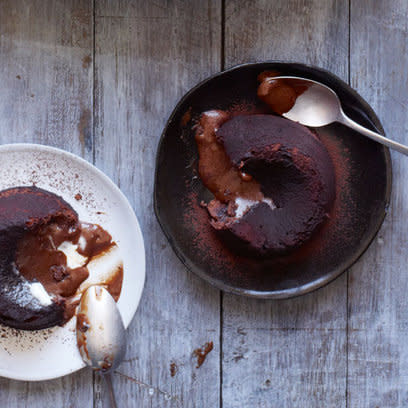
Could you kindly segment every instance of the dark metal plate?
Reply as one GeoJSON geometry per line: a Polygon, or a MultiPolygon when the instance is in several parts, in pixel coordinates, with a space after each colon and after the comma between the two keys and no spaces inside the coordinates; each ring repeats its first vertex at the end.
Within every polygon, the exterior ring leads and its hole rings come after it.
{"type": "Polygon", "coordinates": [[[184,264],[193,272],[221,289],[243,295],[266,298],[285,298],[300,295],[321,287],[337,277],[357,260],[367,248],[383,222],[389,203],[392,179],[391,163],[388,149],[341,125],[335,124],[316,130],[332,157],[335,166],[337,196],[330,219],[307,244],[290,256],[267,260],[260,260],[242,257],[230,252],[217,237],[209,224],[206,210],[200,207],[201,200],[208,202],[212,197],[202,184],[197,173],[197,152],[192,125],[203,111],[216,108],[228,110],[233,106],[243,109],[265,109],[256,97],[258,74],[266,70],[277,70],[283,75],[301,76],[322,82],[336,91],[340,98],[346,114],[359,123],[377,131],[383,132],[380,122],[370,106],[349,86],[333,74],[318,68],[296,63],[269,62],[240,65],[216,75],[199,84],[184,96],[170,116],[161,138],[157,155],[154,201],[156,215],[163,230],[174,250],[184,264]]]}

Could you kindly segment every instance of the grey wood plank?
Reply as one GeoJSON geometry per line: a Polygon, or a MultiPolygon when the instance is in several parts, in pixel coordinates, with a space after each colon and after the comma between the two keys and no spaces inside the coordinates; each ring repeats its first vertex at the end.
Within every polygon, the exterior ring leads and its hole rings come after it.
{"type": "MultiPolygon", "coordinates": [[[[348,407],[408,407],[408,345],[405,340],[408,330],[408,310],[406,268],[406,257],[408,225],[405,221],[408,208],[408,187],[406,182],[408,163],[405,156],[392,152],[393,170],[393,189],[390,209],[382,229],[366,254],[350,273],[349,282],[349,344],[348,407]]],[[[351,83],[372,106],[380,117],[387,135],[400,142],[408,143],[408,99],[407,95],[408,81],[406,70],[408,63],[407,47],[408,43],[408,2],[401,0],[392,0],[387,2],[371,1],[362,2],[351,1],[351,83]]]]}
{"type": "MultiPolygon", "coordinates": [[[[92,158],[92,49],[93,39],[92,18],[93,12],[91,0],[44,1],[2,0],[0,4],[0,142],[38,142],[63,148],[88,158],[92,158]]],[[[86,370],[61,379],[46,382],[30,383],[0,379],[0,407],[93,407],[92,373],[86,370]]]]}
{"type": "MultiPolygon", "coordinates": [[[[121,407],[218,407],[220,383],[220,317],[219,292],[188,273],[173,253],[162,233],[153,214],[152,197],[156,147],[166,120],[178,99],[194,84],[220,68],[220,7],[217,1],[202,2],[172,1],[152,3],[141,1],[98,2],[96,17],[96,134],[96,164],[118,183],[134,207],[144,233],[147,259],[147,281],[140,307],[129,329],[129,344],[126,361],[118,368],[114,381],[121,407]],[[196,368],[197,361],[192,356],[193,350],[212,340],[215,347],[200,368],[196,368]],[[177,367],[175,375],[171,375],[171,367],[177,367]]],[[[97,394],[96,407],[108,406],[105,393],[99,395],[102,385],[97,381],[95,388],[97,394]]]]}
{"type": "MultiPolygon", "coordinates": [[[[260,408],[269,407],[346,407],[346,374],[347,280],[345,275],[319,291],[300,298],[284,301],[261,301],[225,294],[223,298],[223,327],[222,394],[223,408],[242,407],[260,408]]],[[[348,75],[348,3],[340,0],[321,1],[317,0],[279,0],[272,2],[258,0],[249,2],[226,1],[225,20],[225,61],[227,67],[246,61],[287,60],[314,64],[330,70],[347,81],[348,75]]]]}
{"type": "Polygon", "coordinates": [[[92,0],[72,1],[6,1],[0,2],[0,73],[2,85],[2,97],[0,101],[0,139],[1,143],[12,142],[39,142],[63,148],[92,158],[92,35],[92,0]]]}

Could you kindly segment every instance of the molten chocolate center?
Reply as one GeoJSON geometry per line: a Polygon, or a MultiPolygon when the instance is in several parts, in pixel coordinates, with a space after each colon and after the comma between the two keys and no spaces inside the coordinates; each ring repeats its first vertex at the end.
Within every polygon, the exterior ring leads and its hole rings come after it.
{"type": "Polygon", "coordinates": [[[29,281],[36,280],[42,284],[48,293],[64,297],[69,297],[74,295],[81,284],[89,275],[87,265],[92,257],[102,253],[112,245],[112,240],[110,235],[98,225],[90,224],[83,224],[76,227],[65,224],[52,223],[41,227],[37,230],[28,233],[18,242],[15,262],[20,273],[29,281]],[[66,254],[58,248],[65,242],[70,242],[74,245],[81,244],[77,249],[78,253],[84,257],[82,265],[75,267],[68,267],[66,254]]]}
{"type": "Polygon", "coordinates": [[[195,138],[198,147],[199,157],[199,171],[200,177],[203,183],[214,195],[219,200],[223,202],[227,202],[238,197],[255,201],[261,201],[264,197],[259,183],[252,179],[250,175],[243,172],[232,163],[223,146],[217,139],[216,132],[222,124],[229,120],[229,116],[226,112],[215,110],[204,112],[201,116],[199,126],[196,133],[195,138]]]}

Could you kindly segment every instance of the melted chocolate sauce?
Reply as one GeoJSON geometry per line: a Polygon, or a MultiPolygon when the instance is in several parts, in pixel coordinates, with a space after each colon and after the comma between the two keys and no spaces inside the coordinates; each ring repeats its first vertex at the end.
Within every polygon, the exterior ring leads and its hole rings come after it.
{"type": "Polygon", "coordinates": [[[309,86],[302,84],[297,81],[293,81],[289,79],[275,79],[275,75],[264,73],[265,74],[259,77],[261,82],[258,88],[257,94],[260,99],[264,102],[275,112],[280,115],[284,114],[292,109],[296,102],[297,98],[307,90],[309,86]]]}
{"type": "Polygon", "coordinates": [[[80,332],[85,333],[90,328],[90,324],[86,314],[82,313],[78,313],[77,316],[77,328],[80,332]]]}
{"type": "Polygon", "coordinates": [[[97,224],[81,223],[81,232],[79,240],[83,239],[84,245],[80,242],[78,248],[78,253],[87,257],[91,258],[100,254],[104,252],[112,246],[112,238],[110,234],[97,224]]]}
{"type": "Polygon", "coordinates": [[[63,297],[69,297],[74,295],[79,286],[89,275],[87,268],[85,266],[71,269],[67,266],[67,259],[65,254],[61,251],[57,249],[62,242],[67,241],[77,241],[80,228],[73,229],[69,225],[51,224],[29,233],[18,242],[15,260],[19,272],[29,281],[37,281],[41,283],[49,294],[54,294],[63,297]]]}
{"type": "Polygon", "coordinates": [[[216,132],[230,117],[226,112],[215,110],[202,113],[200,120],[195,136],[199,154],[199,171],[200,177],[203,183],[214,195],[219,200],[223,202],[227,202],[237,197],[258,201],[263,199],[263,195],[261,191],[260,186],[252,177],[234,166],[226,153],[222,144],[217,139],[216,132]]]}
{"type": "Polygon", "coordinates": [[[81,224],[75,228],[65,224],[52,223],[25,235],[18,243],[15,262],[20,273],[29,281],[38,280],[48,293],[67,298],[74,295],[83,281],[87,279],[89,275],[87,265],[92,258],[100,254],[112,245],[112,240],[110,235],[98,225],[92,224],[81,224]],[[66,255],[58,248],[62,243],[68,241],[76,245],[80,240],[84,246],[78,246],[77,252],[86,257],[83,265],[75,268],[68,268],[66,255]]]}
{"type": "Polygon", "coordinates": [[[104,286],[108,291],[117,303],[121,292],[123,280],[123,265],[121,264],[111,275],[107,280],[101,283],[101,286],[104,286]]]}

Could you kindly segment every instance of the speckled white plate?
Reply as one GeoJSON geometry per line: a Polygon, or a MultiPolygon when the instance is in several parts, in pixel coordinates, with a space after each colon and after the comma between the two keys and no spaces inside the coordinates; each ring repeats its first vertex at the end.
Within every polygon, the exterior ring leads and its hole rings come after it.
{"type": "MultiPolygon", "coordinates": [[[[99,224],[109,232],[118,245],[124,266],[124,277],[122,290],[118,305],[126,327],[130,324],[140,300],[145,280],[145,256],[143,239],[137,219],[128,201],[119,189],[106,175],[84,160],[72,154],[58,149],[40,145],[28,144],[13,144],[0,146],[0,190],[15,186],[28,185],[35,185],[62,196],[78,213],[81,220],[99,224]],[[74,197],[79,193],[82,198],[78,200],[74,197]]],[[[81,369],[84,365],[76,346],[75,317],[64,326],[32,332],[11,329],[0,325],[0,376],[21,380],[37,381],[55,378],[69,374],[81,369]]]]}

